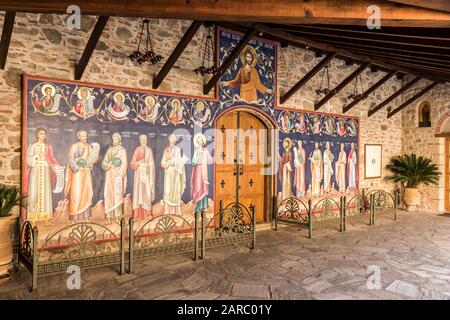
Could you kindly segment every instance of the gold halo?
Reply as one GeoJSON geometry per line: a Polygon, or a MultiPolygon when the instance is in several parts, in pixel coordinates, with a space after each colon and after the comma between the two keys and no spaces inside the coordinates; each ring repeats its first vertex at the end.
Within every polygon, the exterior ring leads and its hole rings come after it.
{"type": "Polygon", "coordinates": [[[86,89],[88,92],[87,100],[90,97],[91,93],[91,89],[87,87],[82,87],[78,89],[77,94],[77,95],[80,100],[84,98],[81,97],[81,91],[86,89]]]}
{"type": "Polygon", "coordinates": [[[196,106],[195,106],[197,110],[202,111],[205,109],[205,106],[203,102],[202,101],[198,101],[196,104],[196,106]]]}
{"type": "Polygon", "coordinates": [[[52,96],[54,96],[56,93],[56,89],[53,85],[49,84],[44,84],[46,85],[42,86],[41,91],[44,96],[46,95],[45,91],[48,87],[49,88],[52,90],[51,95],[52,96]]]}
{"type": "Polygon", "coordinates": [[[114,101],[117,102],[117,98],[118,96],[122,96],[122,101],[125,102],[125,95],[121,92],[116,92],[113,96],[114,101]]]}
{"type": "Polygon", "coordinates": [[[182,107],[181,106],[181,104],[180,100],[176,99],[173,99],[171,103],[172,108],[174,109],[175,108],[174,105],[175,102],[178,102],[178,106],[179,104],[178,108],[182,107]]]}
{"type": "Polygon", "coordinates": [[[151,105],[154,106],[156,102],[156,100],[154,96],[150,95],[148,95],[144,100],[145,105],[150,107],[151,105]],[[151,103],[147,102],[150,100],[153,102],[151,103]]]}
{"type": "Polygon", "coordinates": [[[250,51],[253,57],[253,61],[252,62],[251,67],[253,67],[256,65],[257,61],[257,55],[256,51],[252,46],[248,45],[246,45],[240,54],[240,60],[243,66],[247,65],[246,64],[245,60],[245,56],[244,56],[247,51],[250,51]]]}
{"type": "Polygon", "coordinates": [[[198,137],[201,137],[202,138],[205,145],[206,145],[207,140],[205,136],[201,133],[196,133],[198,134],[195,134],[193,138],[193,142],[195,147],[199,147],[198,143],[197,142],[198,137]]]}
{"type": "Polygon", "coordinates": [[[288,142],[289,144],[288,148],[289,150],[292,146],[292,140],[288,137],[286,137],[283,141],[283,149],[284,147],[285,142],[288,142]]]}

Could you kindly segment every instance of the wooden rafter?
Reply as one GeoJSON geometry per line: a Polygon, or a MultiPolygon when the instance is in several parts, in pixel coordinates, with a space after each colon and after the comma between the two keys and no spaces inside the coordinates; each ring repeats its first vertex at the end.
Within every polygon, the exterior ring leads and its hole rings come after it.
{"type": "Polygon", "coordinates": [[[169,72],[183,52],[187,46],[198,30],[202,23],[201,21],[193,21],[167,60],[157,75],[154,77],[152,85],[153,89],[157,89],[160,85],[169,72]]]}
{"type": "Polygon", "coordinates": [[[388,1],[417,7],[442,11],[450,12],[450,6],[448,0],[395,0],[388,0],[388,1]]]}
{"type": "MultiPolygon", "coordinates": [[[[450,27],[450,13],[442,12],[405,5],[401,5],[381,0],[348,0],[344,1],[326,0],[304,1],[254,0],[235,0],[221,1],[199,0],[195,1],[177,0],[125,0],[77,0],[75,4],[79,6],[84,15],[115,16],[127,16],[178,19],[228,21],[267,22],[292,24],[297,23],[339,24],[352,25],[366,25],[368,16],[367,9],[370,5],[377,5],[382,12],[383,26],[403,26],[407,24],[412,27],[421,27],[425,24],[435,27],[450,27]]],[[[74,4],[74,0],[39,0],[0,0],[0,8],[24,12],[47,13],[55,13],[66,14],[67,7],[74,4]]]]}
{"type": "MultiPolygon", "coordinates": [[[[368,89],[363,93],[362,94],[363,98],[368,96],[377,89],[388,80],[393,77],[396,73],[396,70],[392,70],[387,73],[387,74],[368,89]]],[[[343,107],[343,113],[345,113],[358,104],[361,100],[354,99],[351,103],[350,103],[346,106],[343,107]]]]}
{"type": "Polygon", "coordinates": [[[312,78],[326,65],[335,57],[336,53],[334,52],[330,52],[312,69],[302,78],[290,89],[284,94],[280,97],[280,103],[282,104],[284,103],[293,95],[305,84],[312,78]]]}
{"type": "Polygon", "coordinates": [[[400,105],[400,106],[388,113],[387,118],[389,118],[393,116],[409,105],[416,100],[432,89],[440,83],[441,82],[435,81],[434,81],[429,84],[426,87],[416,94],[400,105]]]}
{"type": "Polygon", "coordinates": [[[10,42],[13,30],[15,19],[15,15],[17,14],[13,11],[6,11],[5,16],[3,24],[3,29],[1,37],[0,48],[0,69],[4,69],[9,49],[10,42]]]}
{"type": "Polygon", "coordinates": [[[104,29],[109,18],[109,16],[100,16],[98,18],[84,51],[78,64],[75,69],[75,80],[80,80],[83,74],[93,52],[104,29]]]}
{"type": "Polygon", "coordinates": [[[360,74],[361,74],[361,72],[367,68],[370,64],[369,62],[363,62],[360,66],[347,77],[328,94],[318,102],[315,104],[314,109],[317,110],[333,97],[338,93],[345,87],[360,74]]]}
{"type": "Polygon", "coordinates": [[[392,101],[399,96],[404,92],[410,88],[415,84],[422,78],[418,77],[415,77],[414,79],[409,82],[389,97],[374,108],[368,111],[368,117],[372,116],[374,114],[392,101]]]}
{"type": "Polygon", "coordinates": [[[236,46],[226,58],[222,64],[219,68],[219,72],[211,77],[207,84],[204,85],[203,90],[203,94],[208,94],[211,89],[215,86],[217,82],[223,74],[229,67],[238,56],[242,50],[248,43],[251,39],[259,31],[254,27],[247,31],[243,37],[236,46]]]}
{"type": "Polygon", "coordinates": [[[386,35],[380,35],[375,33],[370,36],[357,34],[344,35],[334,32],[324,32],[306,31],[300,28],[299,29],[290,31],[290,32],[304,36],[310,37],[311,36],[316,37],[320,37],[336,39],[343,39],[349,41],[359,41],[376,43],[387,44],[398,46],[398,45],[410,47],[420,47],[434,49],[449,49],[450,38],[440,40],[438,41],[422,39],[414,41],[415,39],[407,38],[409,39],[399,39],[390,37],[386,35]]]}
{"type": "Polygon", "coordinates": [[[354,53],[347,49],[334,46],[307,38],[293,35],[287,32],[280,31],[266,26],[265,25],[255,24],[256,27],[266,35],[270,35],[289,41],[290,43],[294,43],[322,50],[328,52],[336,52],[340,56],[347,57],[359,62],[365,61],[383,68],[387,70],[391,70],[394,69],[400,72],[407,74],[413,73],[417,76],[430,79],[438,80],[449,81],[450,79],[446,74],[439,75],[435,70],[429,70],[429,73],[426,68],[422,70],[416,69],[413,71],[407,66],[389,62],[385,59],[381,59],[371,58],[366,55],[361,55],[354,53]]]}

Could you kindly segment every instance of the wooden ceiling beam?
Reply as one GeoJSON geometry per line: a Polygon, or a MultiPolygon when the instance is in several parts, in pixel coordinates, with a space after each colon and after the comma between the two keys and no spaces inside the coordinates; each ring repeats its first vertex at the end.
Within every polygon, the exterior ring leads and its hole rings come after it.
{"type": "Polygon", "coordinates": [[[388,0],[388,1],[401,4],[404,4],[421,8],[430,9],[447,12],[450,12],[450,6],[448,0],[388,0]]]}
{"type": "Polygon", "coordinates": [[[322,106],[328,101],[336,95],[362,72],[371,64],[368,62],[363,62],[360,66],[347,77],[328,94],[318,102],[315,104],[314,109],[317,110],[322,106]]]}
{"type": "Polygon", "coordinates": [[[167,75],[190,42],[194,36],[197,32],[202,23],[203,22],[195,20],[191,24],[167,60],[159,72],[153,79],[152,88],[157,89],[161,84],[167,75]]]}
{"type": "Polygon", "coordinates": [[[228,57],[226,57],[219,69],[218,73],[214,74],[209,81],[205,84],[203,88],[203,92],[206,96],[209,92],[216,84],[223,74],[225,72],[238,56],[244,47],[246,46],[253,36],[255,36],[258,31],[256,27],[252,27],[244,35],[236,46],[231,52],[228,57]]]}
{"type": "Polygon", "coordinates": [[[425,29],[411,28],[391,28],[386,31],[387,28],[368,30],[367,27],[359,27],[359,29],[352,28],[352,26],[329,26],[307,25],[280,25],[274,24],[273,26],[281,30],[283,27],[283,31],[294,31],[298,29],[305,30],[314,30],[328,33],[337,32],[342,33],[374,36],[393,37],[391,38],[410,39],[429,40],[438,41],[442,40],[446,41],[449,40],[448,29],[442,28],[436,28],[431,30],[434,32],[429,32],[423,31],[425,29]],[[419,33],[422,31],[423,34],[419,33]]]}
{"type": "Polygon", "coordinates": [[[10,41],[11,39],[14,26],[15,18],[16,13],[13,11],[7,11],[5,14],[3,25],[3,29],[1,37],[0,48],[0,69],[4,70],[6,63],[6,61],[9,49],[10,41]]]}
{"type": "Polygon", "coordinates": [[[284,103],[301,88],[305,84],[312,78],[326,65],[336,56],[336,52],[330,52],[312,69],[302,78],[290,89],[284,94],[280,97],[280,103],[282,104],[284,103]]]}
{"type": "Polygon", "coordinates": [[[378,53],[370,52],[361,52],[357,50],[353,50],[351,51],[355,52],[368,55],[369,57],[373,57],[378,58],[378,57],[383,58],[390,61],[395,61],[395,63],[400,62],[406,62],[421,65],[421,66],[440,67],[443,69],[448,69],[450,72],[450,61],[441,61],[437,62],[433,61],[428,61],[422,60],[419,58],[405,57],[391,56],[382,52],[378,53]]]}
{"type": "Polygon", "coordinates": [[[396,70],[399,72],[406,74],[414,74],[420,77],[429,79],[449,81],[450,78],[441,77],[437,77],[435,72],[426,72],[425,69],[421,71],[419,70],[412,70],[405,66],[389,62],[384,59],[377,59],[371,58],[366,55],[361,55],[354,53],[349,50],[337,47],[324,43],[312,40],[308,38],[293,35],[289,33],[272,29],[272,28],[259,24],[254,24],[263,34],[275,36],[281,39],[287,40],[291,43],[295,43],[322,50],[326,52],[336,52],[338,56],[346,57],[361,62],[365,61],[378,66],[386,70],[396,70]]]}
{"type": "Polygon", "coordinates": [[[434,81],[429,84],[426,87],[416,94],[403,103],[398,107],[392,111],[388,112],[387,118],[389,118],[393,116],[397,113],[404,109],[406,107],[419,98],[438,85],[441,82],[435,81],[434,81]]]}
{"type": "MultiPolygon", "coordinates": [[[[382,78],[364,92],[362,95],[363,98],[367,98],[368,96],[382,85],[391,78],[397,73],[395,70],[391,70],[382,78]]],[[[343,111],[342,111],[344,114],[349,111],[361,101],[361,100],[356,99],[349,103],[348,105],[343,107],[343,111]]]]}
{"type": "MultiPolygon", "coordinates": [[[[336,39],[355,40],[359,41],[398,45],[413,47],[419,47],[437,49],[448,49],[450,46],[450,38],[442,39],[438,40],[416,39],[412,37],[406,38],[394,38],[387,35],[382,35],[374,33],[369,36],[366,34],[359,34],[352,32],[348,35],[342,35],[342,32],[326,31],[312,31],[303,29],[299,27],[300,28],[289,28],[289,32],[297,34],[304,36],[314,36],[330,38],[336,39]]],[[[286,31],[284,27],[280,30],[286,31]]]]}
{"type": "Polygon", "coordinates": [[[313,38],[317,41],[332,39],[339,42],[341,41],[336,39],[342,39],[348,43],[356,42],[366,44],[373,44],[377,47],[380,43],[382,45],[380,46],[391,47],[406,49],[406,50],[411,49],[418,51],[438,52],[439,53],[446,54],[450,53],[450,41],[446,41],[447,45],[443,41],[435,42],[438,43],[434,45],[409,42],[391,41],[375,39],[371,37],[356,37],[340,36],[332,34],[326,34],[314,32],[291,31],[292,34],[298,35],[304,37],[308,37],[313,38]]]}
{"type": "MultiPolygon", "coordinates": [[[[268,22],[288,24],[334,24],[357,25],[366,26],[368,17],[367,8],[372,5],[377,5],[382,13],[382,26],[398,26],[423,27],[425,24],[432,27],[450,27],[450,13],[397,4],[381,0],[343,0],[339,1],[331,0],[299,1],[261,0],[235,0],[221,1],[199,0],[194,1],[178,0],[126,0],[77,0],[75,4],[79,6],[83,15],[143,17],[154,18],[175,19],[233,21],[260,22],[268,22]]],[[[67,7],[74,4],[73,0],[19,0],[0,0],[0,9],[22,12],[66,14],[67,7]]]]}
{"type": "MultiPolygon", "coordinates": [[[[450,61],[450,59],[437,59],[426,57],[416,55],[400,54],[384,52],[384,50],[381,54],[385,57],[402,58],[407,58],[411,60],[409,61],[416,61],[414,60],[428,62],[426,61],[433,62],[438,62],[443,63],[449,65],[450,61]]],[[[372,50],[360,49],[352,48],[351,51],[360,54],[372,54],[375,52],[372,50]]]]}
{"type": "Polygon", "coordinates": [[[396,98],[402,94],[404,92],[410,88],[419,81],[422,79],[420,77],[416,77],[413,79],[401,88],[386,99],[378,105],[372,109],[371,108],[368,112],[368,117],[372,116],[374,114],[380,110],[385,106],[391,102],[396,98]]]}
{"type": "Polygon", "coordinates": [[[109,18],[109,16],[100,16],[98,18],[84,51],[78,64],[75,69],[75,80],[80,80],[83,74],[93,52],[104,29],[109,18]]]}
{"type": "Polygon", "coordinates": [[[389,52],[403,52],[424,55],[428,56],[441,57],[450,57],[450,54],[445,54],[437,53],[434,51],[412,50],[407,50],[383,46],[365,45],[359,43],[351,42],[352,41],[346,42],[329,40],[320,40],[320,42],[338,47],[343,47],[347,48],[350,46],[353,48],[363,48],[371,50],[377,50],[389,52]]]}

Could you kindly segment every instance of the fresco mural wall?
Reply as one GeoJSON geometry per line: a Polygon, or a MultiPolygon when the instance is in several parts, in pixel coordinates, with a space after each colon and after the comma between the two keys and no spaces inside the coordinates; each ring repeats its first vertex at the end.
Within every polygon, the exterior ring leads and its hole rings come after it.
{"type": "MultiPolygon", "coordinates": [[[[277,44],[266,40],[252,39],[223,76],[216,87],[216,99],[189,96],[28,76],[24,76],[23,93],[22,180],[24,192],[28,194],[28,208],[23,212],[24,218],[53,227],[87,219],[113,225],[122,217],[134,216],[137,220],[163,214],[172,213],[193,217],[194,211],[205,208],[210,215],[213,211],[214,173],[213,127],[215,119],[230,108],[238,106],[251,106],[275,121],[279,128],[279,171],[277,175],[278,192],[282,198],[292,195],[320,197],[327,193],[354,192],[358,189],[358,142],[359,124],[357,118],[282,109],[276,106],[276,68],[277,44]]],[[[226,58],[241,39],[241,34],[225,29],[217,29],[217,64],[226,58]]]]}

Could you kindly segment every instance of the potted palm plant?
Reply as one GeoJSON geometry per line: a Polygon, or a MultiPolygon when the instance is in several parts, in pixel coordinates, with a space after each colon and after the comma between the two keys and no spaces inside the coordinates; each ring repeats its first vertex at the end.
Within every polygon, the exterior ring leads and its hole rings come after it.
{"type": "Polygon", "coordinates": [[[401,183],[404,188],[403,200],[406,205],[406,210],[411,211],[415,211],[420,203],[420,195],[418,187],[420,184],[428,185],[432,184],[437,185],[441,174],[436,164],[433,163],[431,159],[413,154],[408,155],[403,155],[392,158],[390,162],[386,167],[392,174],[386,177],[387,179],[397,183],[401,183]]]}
{"type": "Polygon", "coordinates": [[[19,188],[14,186],[7,186],[0,183],[0,279],[9,277],[8,269],[10,266],[13,259],[13,254],[14,228],[17,222],[21,200],[22,199],[19,188]]]}

